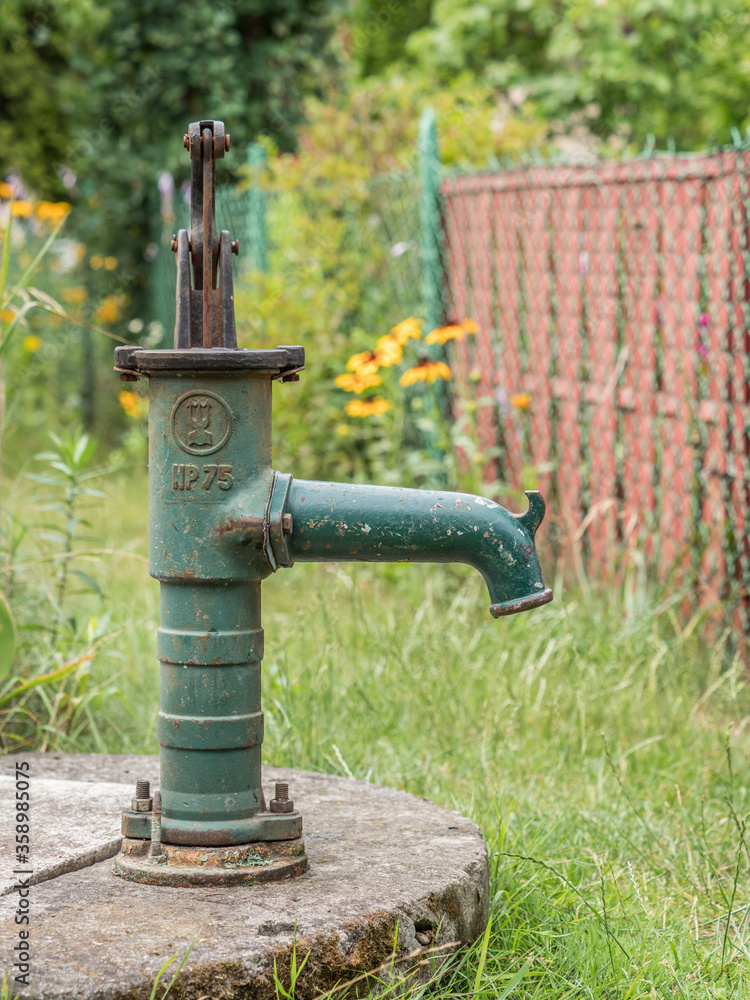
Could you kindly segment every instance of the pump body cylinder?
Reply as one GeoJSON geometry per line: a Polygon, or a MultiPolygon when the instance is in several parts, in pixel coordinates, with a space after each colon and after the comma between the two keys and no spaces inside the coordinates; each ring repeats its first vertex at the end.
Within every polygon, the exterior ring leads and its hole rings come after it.
{"type": "Polygon", "coordinates": [[[158,656],[161,663],[161,692],[158,730],[161,754],[162,839],[171,844],[222,845],[299,837],[302,821],[297,813],[274,816],[266,812],[261,780],[263,716],[261,709],[261,661],[264,653],[259,585],[270,570],[262,550],[262,531],[244,545],[216,526],[226,523],[262,524],[271,484],[271,371],[153,371],[150,378],[149,453],[150,509],[150,572],[161,584],[161,623],[158,633],[158,656]]]}

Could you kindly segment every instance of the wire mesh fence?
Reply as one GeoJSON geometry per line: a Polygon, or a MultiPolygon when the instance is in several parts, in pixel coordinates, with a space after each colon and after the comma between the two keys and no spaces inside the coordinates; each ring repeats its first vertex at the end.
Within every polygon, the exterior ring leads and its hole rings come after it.
{"type": "Polygon", "coordinates": [[[478,370],[489,400],[480,423],[485,440],[502,440],[502,477],[519,486],[528,467],[534,467],[550,507],[558,545],[567,549],[580,569],[596,576],[642,565],[656,578],[685,587],[693,604],[729,604],[737,626],[748,632],[750,564],[750,279],[748,174],[750,151],[739,149],[714,155],[644,159],[585,168],[549,166],[447,180],[443,185],[449,308],[461,315],[473,315],[480,327],[474,346],[463,351],[463,363],[478,370]]]}

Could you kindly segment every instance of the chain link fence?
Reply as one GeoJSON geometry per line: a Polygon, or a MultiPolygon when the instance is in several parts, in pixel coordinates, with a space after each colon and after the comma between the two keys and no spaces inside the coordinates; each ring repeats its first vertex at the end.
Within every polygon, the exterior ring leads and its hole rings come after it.
{"type": "Polygon", "coordinates": [[[502,440],[502,477],[519,487],[527,467],[535,468],[549,504],[555,541],[583,575],[607,576],[637,567],[684,590],[692,606],[730,606],[737,627],[748,633],[750,562],[750,205],[748,190],[750,151],[741,148],[712,155],[654,157],[593,167],[534,167],[497,174],[447,179],[443,186],[449,309],[475,318],[481,328],[473,347],[464,349],[463,364],[477,370],[491,402],[481,419],[484,440],[502,440]]]}

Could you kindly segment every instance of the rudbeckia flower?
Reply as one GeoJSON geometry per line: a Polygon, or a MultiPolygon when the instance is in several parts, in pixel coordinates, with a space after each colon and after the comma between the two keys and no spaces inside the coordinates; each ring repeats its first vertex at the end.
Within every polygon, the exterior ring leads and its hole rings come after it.
{"type": "Polygon", "coordinates": [[[402,321],[392,328],[389,335],[400,345],[403,346],[407,343],[409,339],[422,339],[421,321],[417,318],[411,317],[402,321]]]}
{"type": "Polygon", "coordinates": [[[377,342],[375,353],[382,367],[389,367],[401,361],[403,354],[402,347],[398,341],[390,335],[382,336],[377,342]]]}
{"type": "Polygon", "coordinates": [[[138,418],[145,412],[144,401],[134,392],[127,390],[121,390],[118,396],[119,401],[122,407],[128,415],[134,418],[138,418]]]}
{"type": "Polygon", "coordinates": [[[381,397],[375,397],[368,400],[353,400],[347,404],[346,411],[349,416],[360,417],[365,417],[383,414],[390,409],[392,403],[381,397]]]}
{"type": "Polygon", "coordinates": [[[438,379],[450,380],[452,376],[448,365],[440,361],[433,361],[427,358],[422,358],[416,367],[405,370],[400,379],[400,384],[406,387],[415,384],[420,381],[425,381],[431,384],[438,379]]]}
{"type": "Polygon", "coordinates": [[[425,343],[430,344],[444,344],[450,340],[463,340],[467,334],[474,334],[478,329],[477,325],[471,318],[458,323],[454,323],[439,327],[431,331],[425,339],[425,343]]]}
{"type": "Polygon", "coordinates": [[[346,367],[348,371],[353,372],[359,375],[372,375],[376,373],[380,365],[376,352],[366,351],[351,356],[347,362],[346,367]]]}
{"type": "Polygon", "coordinates": [[[360,393],[367,389],[381,384],[382,380],[380,376],[376,374],[363,375],[358,373],[346,373],[336,377],[334,384],[348,392],[356,393],[360,393]]]}

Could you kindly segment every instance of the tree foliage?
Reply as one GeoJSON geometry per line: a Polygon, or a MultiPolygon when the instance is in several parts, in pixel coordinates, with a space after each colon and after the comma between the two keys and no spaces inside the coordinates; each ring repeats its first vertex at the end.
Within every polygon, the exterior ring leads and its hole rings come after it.
{"type": "Polygon", "coordinates": [[[9,27],[2,30],[4,69],[0,86],[0,171],[15,169],[41,193],[58,189],[64,176],[74,197],[95,211],[75,213],[73,221],[86,219],[85,243],[99,252],[115,253],[123,266],[119,272],[132,287],[142,278],[142,255],[149,238],[149,215],[158,171],[171,169],[179,182],[189,175],[189,164],[180,139],[189,120],[223,118],[235,140],[236,154],[225,160],[224,181],[237,176],[246,143],[267,129],[281,148],[292,147],[303,93],[317,85],[334,0],[195,0],[177,5],[169,0],[110,0],[96,7],[87,0],[2,0],[9,27]]]}
{"type": "Polygon", "coordinates": [[[379,30],[361,34],[354,55],[365,74],[375,64],[382,68],[385,57],[438,87],[468,79],[480,80],[547,121],[575,121],[583,116],[593,132],[604,137],[618,133],[643,141],[652,132],[660,141],[673,137],[681,147],[698,147],[715,137],[726,141],[729,128],[747,120],[747,94],[750,81],[750,0],[432,0],[428,23],[404,38],[395,0],[360,0],[359,21],[378,25],[379,30]],[[382,9],[393,7],[394,11],[386,20],[382,9]]]}

